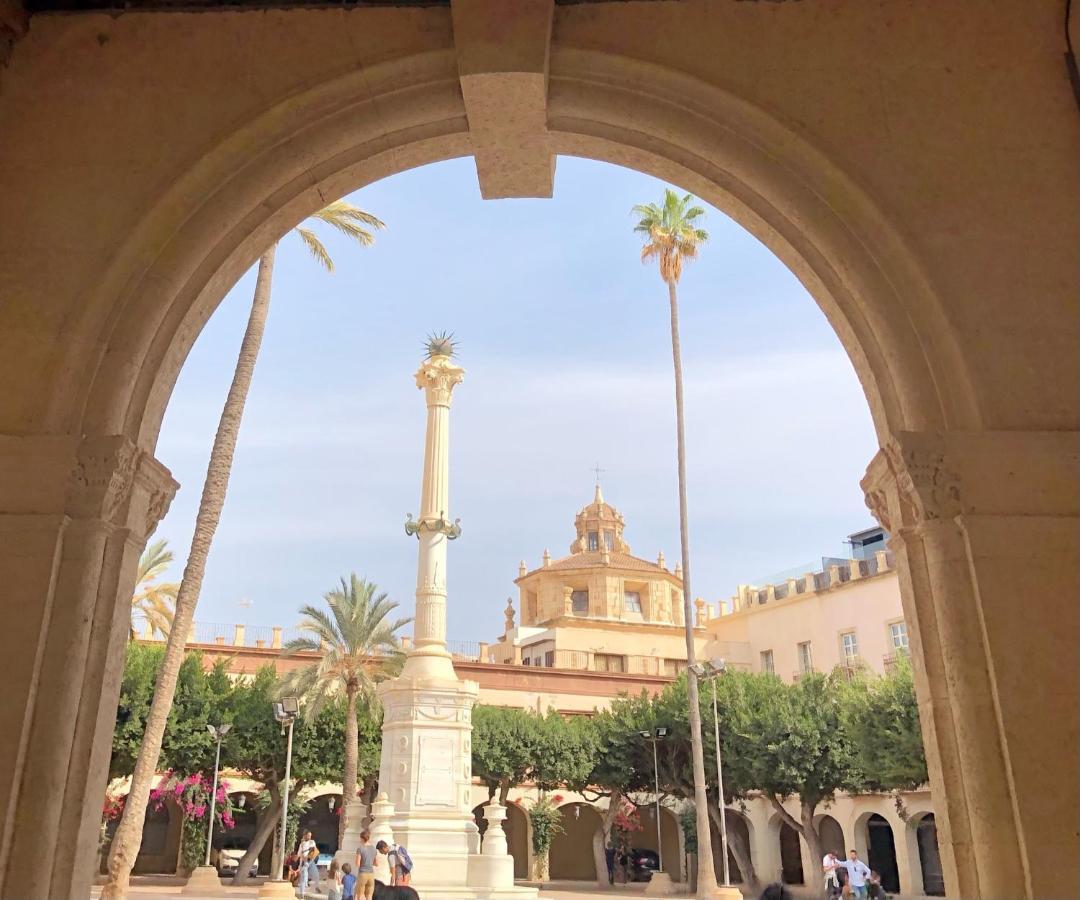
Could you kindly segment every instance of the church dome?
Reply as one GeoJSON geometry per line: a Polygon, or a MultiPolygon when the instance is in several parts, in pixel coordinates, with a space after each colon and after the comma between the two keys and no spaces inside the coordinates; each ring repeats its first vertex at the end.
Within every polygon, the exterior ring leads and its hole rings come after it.
{"type": "Polygon", "coordinates": [[[593,501],[579,511],[575,518],[576,538],[570,548],[571,554],[600,550],[628,554],[631,550],[623,538],[624,522],[622,515],[618,511],[604,500],[599,482],[597,483],[593,501]]]}

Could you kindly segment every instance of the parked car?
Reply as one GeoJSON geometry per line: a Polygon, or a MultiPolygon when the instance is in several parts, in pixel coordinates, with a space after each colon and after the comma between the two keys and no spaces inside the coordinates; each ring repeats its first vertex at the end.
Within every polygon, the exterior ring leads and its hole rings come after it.
{"type": "MultiPolygon", "coordinates": [[[[218,874],[223,877],[235,875],[239,864],[247,850],[247,846],[238,846],[234,844],[228,844],[219,851],[217,867],[218,874]]],[[[249,874],[254,877],[258,875],[259,862],[257,858],[253,863],[249,874]]]]}
{"type": "Polygon", "coordinates": [[[628,862],[628,868],[630,880],[636,882],[648,882],[654,873],[660,869],[659,854],[651,849],[635,848],[630,851],[628,862]]]}
{"type": "Polygon", "coordinates": [[[334,857],[334,853],[329,849],[329,845],[325,843],[317,843],[317,847],[319,851],[319,855],[317,860],[317,864],[323,876],[326,877],[330,866],[334,857]]]}

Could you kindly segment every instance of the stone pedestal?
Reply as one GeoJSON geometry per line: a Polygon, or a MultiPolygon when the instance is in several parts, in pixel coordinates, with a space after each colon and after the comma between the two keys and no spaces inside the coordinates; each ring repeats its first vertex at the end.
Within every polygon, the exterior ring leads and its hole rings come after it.
{"type": "Polygon", "coordinates": [[[257,896],[259,900],[295,900],[296,896],[296,888],[288,881],[279,880],[264,882],[260,887],[257,896]]]}
{"type": "Polygon", "coordinates": [[[367,805],[358,799],[354,799],[345,803],[345,808],[342,814],[345,818],[345,825],[341,845],[334,858],[338,862],[339,866],[344,863],[354,863],[357,849],[362,842],[360,835],[366,826],[367,818],[367,805]]]}
{"type": "Polygon", "coordinates": [[[200,897],[225,896],[226,892],[223,887],[216,868],[212,866],[201,866],[194,869],[187,882],[181,890],[181,895],[192,895],[200,897]]]}

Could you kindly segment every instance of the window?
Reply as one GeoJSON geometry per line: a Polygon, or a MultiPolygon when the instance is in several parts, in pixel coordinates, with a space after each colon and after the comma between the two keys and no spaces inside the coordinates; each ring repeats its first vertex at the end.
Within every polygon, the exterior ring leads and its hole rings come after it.
{"type": "Polygon", "coordinates": [[[555,650],[550,650],[545,652],[544,661],[544,667],[554,667],[555,663],[555,650]]]}
{"type": "Polygon", "coordinates": [[[800,642],[797,646],[799,668],[800,674],[806,674],[813,671],[813,664],[811,648],[811,642],[800,642]]]}
{"type": "Polygon", "coordinates": [[[587,547],[589,551],[595,551],[599,550],[599,533],[592,531],[588,532],[587,541],[587,547]]]}
{"type": "Polygon", "coordinates": [[[626,612],[638,613],[642,613],[642,609],[640,595],[639,591],[624,591],[624,608],[626,612]]]}
{"type": "Polygon", "coordinates": [[[841,633],[841,648],[845,664],[851,664],[858,656],[858,647],[856,633],[852,631],[841,633]]]}
{"type": "Polygon", "coordinates": [[[671,677],[676,677],[686,670],[686,661],[679,659],[671,659],[669,658],[664,660],[664,675],[671,677]]]}
{"type": "Polygon", "coordinates": [[[625,657],[619,655],[600,653],[594,654],[594,668],[596,671],[621,673],[625,671],[625,657]]]}
{"type": "Polygon", "coordinates": [[[589,595],[587,590],[576,590],[571,593],[572,611],[574,615],[587,615],[589,611],[589,595]]]}
{"type": "Polygon", "coordinates": [[[889,626],[891,645],[894,651],[904,652],[908,650],[909,644],[906,622],[902,621],[891,623],[889,626]]]}
{"type": "Polygon", "coordinates": [[[775,672],[773,650],[760,651],[760,660],[761,672],[771,674],[775,672]]]}
{"type": "Polygon", "coordinates": [[[605,530],[604,537],[605,545],[608,551],[614,551],[614,530],[605,530]]]}

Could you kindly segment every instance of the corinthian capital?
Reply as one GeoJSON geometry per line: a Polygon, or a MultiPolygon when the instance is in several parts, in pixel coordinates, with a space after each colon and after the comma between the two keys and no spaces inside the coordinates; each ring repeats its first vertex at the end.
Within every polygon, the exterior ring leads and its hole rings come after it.
{"type": "Polygon", "coordinates": [[[894,531],[932,521],[954,518],[962,512],[960,480],[948,463],[943,441],[939,435],[905,432],[887,443],[872,460],[862,481],[867,506],[886,529],[894,531]]]}
{"type": "Polygon", "coordinates": [[[449,406],[453,388],[463,381],[465,370],[453,362],[450,357],[438,355],[429,358],[424,361],[415,375],[417,387],[425,391],[428,406],[449,406]]]}

